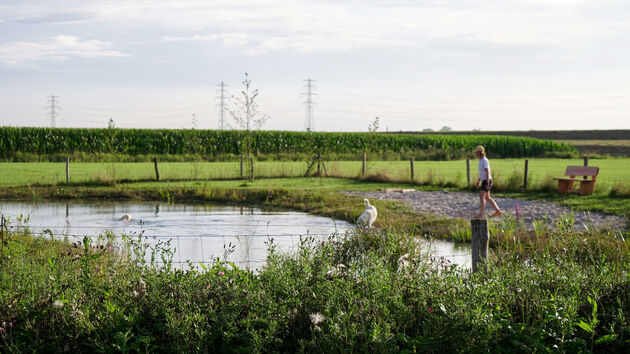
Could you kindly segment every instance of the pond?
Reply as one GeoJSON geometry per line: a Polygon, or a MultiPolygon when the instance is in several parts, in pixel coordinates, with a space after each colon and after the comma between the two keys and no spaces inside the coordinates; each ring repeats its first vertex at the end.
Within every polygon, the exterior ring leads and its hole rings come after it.
{"type": "MultiPolygon", "coordinates": [[[[26,224],[33,233],[50,235],[70,242],[81,241],[85,235],[93,237],[110,230],[117,238],[123,235],[137,237],[141,232],[146,238],[146,242],[153,245],[160,241],[170,241],[171,248],[174,249],[173,262],[181,267],[188,260],[195,264],[211,264],[218,257],[232,262],[241,267],[260,269],[265,263],[269,240],[281,251],[291,251],[297,248],[301,237],[310,236],[318,240],[324,240],[330,237],[343,237],[347,231],[354,229],[354,225],[344,221],[292,211],[269,211],[247,206],[233,206],[202,204],[172,204],[156,202],[147,203],[129,202],[48,202],[44,203],[5,201],[0,201],[0,212],[11,220],[13,226],[18,225],[17,218],[27,219],[26,224]],[[126,214],[132,216],[130,221],[119,220],[126,214]]],[[[450,242],[421,239],[425,251],[434,256],[443,256],[453,263],[468,267],[470,263],[470,246],[450,242]]]]}

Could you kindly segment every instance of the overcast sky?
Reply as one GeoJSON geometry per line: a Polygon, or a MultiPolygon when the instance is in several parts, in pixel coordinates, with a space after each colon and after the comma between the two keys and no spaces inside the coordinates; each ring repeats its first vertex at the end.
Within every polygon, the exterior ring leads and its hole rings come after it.
{"type": "Polygon", "coordinates": [[[51,126],[47,107],[48,96],[55,95],[60,109],[55,123],[60,127],[105,127],[110,117],[121,128],[191,128],[196,114],[199,128],[218,129],[217,84],[225,82],[229,96],[239,94],[246,71],[259,92],[258,101],[261,112],[270,116],[263,129],[305,130],[305,79],[315,79],[314,131],[365,131],[377,115],[383,131],[438,129],[446,125],[456,130],[630,129],[630,4],[627,0],[613,1],[546,0],[357,0],[303,1],[269,0],[211,1],[201,0],[157,1],[0,0],[0,124],[15,126],[51,126]]]}

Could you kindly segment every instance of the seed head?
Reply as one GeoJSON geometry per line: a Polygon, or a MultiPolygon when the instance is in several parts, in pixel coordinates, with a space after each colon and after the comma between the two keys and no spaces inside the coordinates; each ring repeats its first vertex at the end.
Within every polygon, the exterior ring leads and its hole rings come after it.
{"type": "Polygon", "coordinates": [[[313,325],[317,325],[316,326],[321,323],[325,320],[325,316],[318,312],[317,313],[313,313],[309,315],[311,321],[313,325]]]}

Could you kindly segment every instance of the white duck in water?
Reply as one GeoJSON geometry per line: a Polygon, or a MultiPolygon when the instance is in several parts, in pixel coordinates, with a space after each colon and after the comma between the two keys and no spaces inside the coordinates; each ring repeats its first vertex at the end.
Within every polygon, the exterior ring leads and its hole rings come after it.
{"type": "Polygon", "coordinates": [[[357,225],[362,229],[371,229],[373,224],[376,219],[378,214],[376,207],[370,204],[368,199],[364,199],[364,203],[366,207],[365,211],[358,217],[357,221],[357,225]]]}
{"type": "Polygon", "coordinates": [[[124,214],[120,219],[120,221],[128,222],[132,220],[131,216],[128,214],[124,214]]]}

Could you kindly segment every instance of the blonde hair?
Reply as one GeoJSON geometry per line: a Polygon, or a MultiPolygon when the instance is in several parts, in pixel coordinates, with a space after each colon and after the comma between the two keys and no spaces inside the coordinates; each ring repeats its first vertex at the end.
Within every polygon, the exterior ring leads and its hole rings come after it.
{"type": "Polygon", "coordinates": [[[484,147],[480,145],[481,146],[477,146],[474,151],[475,151],[475,153],[479,152],[481,156],[484,157],[486,156],[485,148],[484,147]]]}

